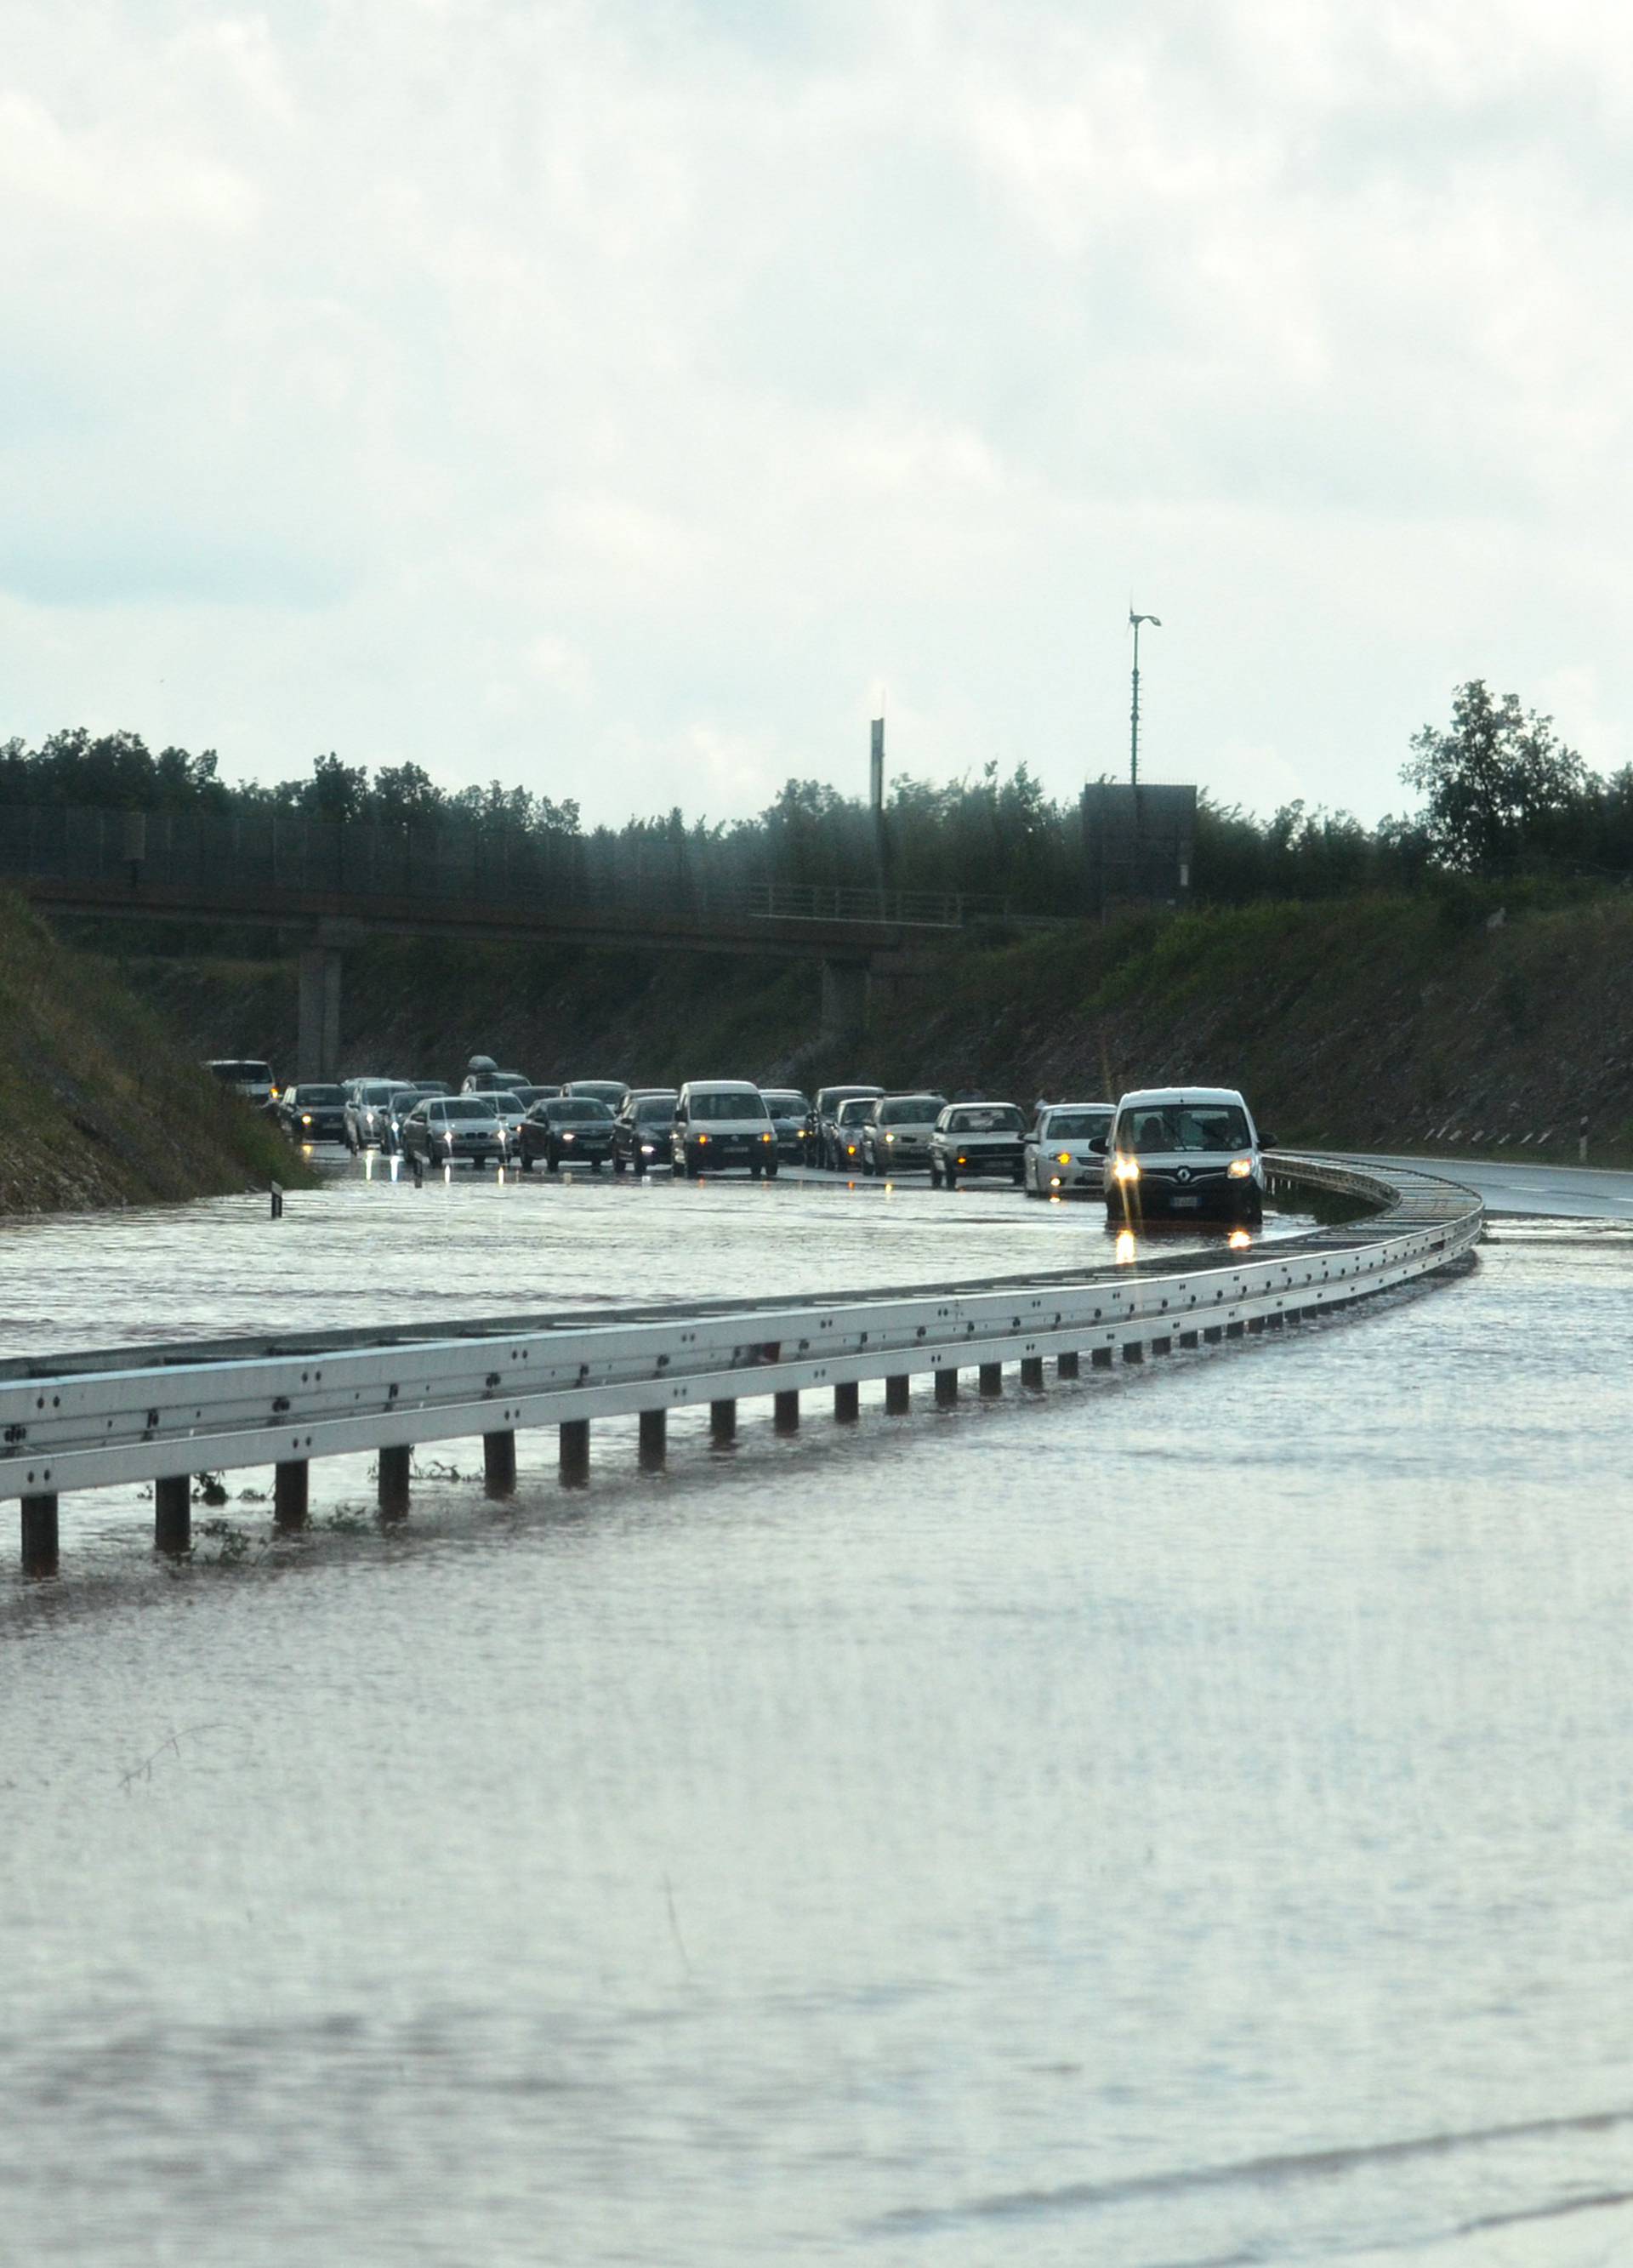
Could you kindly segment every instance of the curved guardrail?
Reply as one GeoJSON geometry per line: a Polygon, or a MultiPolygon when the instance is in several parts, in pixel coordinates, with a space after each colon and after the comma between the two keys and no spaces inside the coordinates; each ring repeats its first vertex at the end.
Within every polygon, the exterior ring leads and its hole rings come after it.
{"type": "Polygon", "coordinates": [[[513,1487],[516,1432],[557,1425],[564,1476],[583,1477],[592,1420],[637,1416],[644,1455],[660,1456],[667,1412],[708,1401],[716,1432],[732,1430],[739,1397],[774,1395],[779,1425],[796,1425],[801,1392],[831,1388],[837,1417],[855,1417],[861,1382],[885,1380],[887,1409],[905,1410],[915,1374],[931,1373],[939,1400],[956,1396],[960,1369],[979,1369],[983,1392],[998,1391],[1004,1366],[1019,1363],[1024,1385],[1041,1386],[1046,1358],[1075,1376],[1083,1356],[1101,1366],[1286,1325],[1448,1267],[1476,1242],[1484,1214],[1473,1193],[1411,1168],[1380,1170],[1278,1152],[1268,1162],[1276,1182],[1337,1191],[1379,1206],[1372,1218],[1241,1252],[1226,1248],[1041,1274],[788,1298],[481,1320],[438,1327],[107,1350],[0,1365],[0,1497],[22,1499],[25,1565],[55,1567],[59,1493],[153,1480],[160,1548],[187,1548],[188,1476],[199,1471],[274,1464],[279,1524],[303,1524],[309,1462],[327,1455],[379,1450],[382,1508],[405,1510],[411,1446],[482,1434],[490,1492],[513,1487]]]}

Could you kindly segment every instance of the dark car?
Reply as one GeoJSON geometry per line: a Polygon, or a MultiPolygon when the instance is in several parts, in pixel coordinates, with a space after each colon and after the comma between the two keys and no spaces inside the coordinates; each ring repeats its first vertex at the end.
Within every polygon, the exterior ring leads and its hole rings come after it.
{"type": "Polygon", "coordinates": [[[954,1189],[960,1181],[979,1175],[1000,1175],[1020,1186],[1024,1178],[1024,1147],[1028,1123],[1019,1107],[1005,1101],[952,1104],[940,1113],[931,1135],[930,1147],[930,1176],[932,1186],[954,1189]]]}
{"type": "Polygon", "coordinates": [[[308,1084],[284,1087],[276,1112],[288,1138],[298,1144],[345,1141],[345,1097],[342,1088],[334,1084],[308,1084]]]}
{"type": "Polygon", "coordinates": [[[677,1097],[676,1090],[644,1090],[627,1096],[614,1122],[613,1158],[615,1173],[632,1171],[638,1178],[653,1166],[672,1167],[671,1134],[677,1097]]]}
{"type": "Polygon", "coordinates": [[[791,1163],[815,1162],[810,1127],[812,1107],[810,1101],[799,1091],[764,1088],[761,1092],[772,1120],[779,1159],[791,1163]]]}
{"type": "Polygon", "coordinates": [[[531,1171],[535,1161],[542,1161],[549,1172],[557,1172],[562,1165],[586,1164],[594,1171],[613,1154],[614,1114],[606,1103],[589,1096],[567,1096],[547,1098],[529,1109],[519,1128],[519,1156],[523,1171],[531,1171]]]}
{"type": "Polygon", "coordinates": [[[632,1091],[628,1083],[616,1080],[585,1079],[567,1082],[561,1088],[562,1095],[570,1098],[586,1098],[601,1101],[614,1113],[632,1091]]]}
{"type": "Polygon", "coordinates": [[[820,1087],[814,1097],[811,1122],[811,1146],[815,1152],[814,1162],[834,1169],[855,1161],[844,1159],[838,1138],[836,1122],[839,1107],[844,1101],[863,1097],[870,1101],[883,1095],[885,1089],[876,1085],[853,1083],[820,1087]]]}
{"type": "Polygon", "coordinates": [[[419,1159],[430,1165],[454,1164],[463,1160],[476,1165],[504,1165],[507,1156],[506,1132],[491,1102],[484,1096],[425,1097],[402,1121],[402,1154],[409,1160],[419,1159]]]}

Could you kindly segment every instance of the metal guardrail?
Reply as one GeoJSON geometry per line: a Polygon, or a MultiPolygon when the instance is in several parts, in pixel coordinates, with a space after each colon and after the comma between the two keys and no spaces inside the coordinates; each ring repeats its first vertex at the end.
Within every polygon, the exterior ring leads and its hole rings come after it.
{"type": "Polygon", "coordinates": [[[238,893],[284,893],[291,902],[319,895],[408,912],[417,903],[485,903],[494,911],[593,914],[626,920],[632,928],[658,917],[700,922],[817,922],[945,929],[1011,917],[1010,900],[989,894],[777,884],[721,887],[664,870],[598,875],[585,871],[585,846],[577,837],[489,836],[478,828],[423,828],[322,821],[272,813],[224,816],[33,806],[0,807],[0,880],[119,891],[138,904],[143,890],[200,889],[224,902],[238,893]]]}
{"type": "Polygon", "coordinates": [[[860,1382],[886,1381],[887,1406],[904,1409],[912,1376],[933,1373],[939,1399],[956,1393],[960,1368],[980,1368],[989,1391],[1005,1364],[1020,1363],[1025,1383],[1041,1384],[1046,1357],[1072,1376],[1084,1355],[1100,1366],[1284,1325],[1445,1268],[1475,1243],[1484,1214],[1473,1193],[1415,1171],[1372,1172],[1277,1153],[1271,1168],[1280,1182],[1342,1190],[1384,1207],[1375,1219],[1241,1254],[1188,1252],[1172,1267],[1146,1263],[886,1291],[479,1322],[447,1327],[133,1349],[9,1362],[0,1368],[0,1497],[23,1499],[25,1565],[55,1568],[59,1493],[154,1480],[160,1545],[186,1548],[188,1475],[272,1463],[281,1524],[302,1524],[311,1459],[379,1449],[384,1509],[405,1509],[411,1446],[482,1434],[490,1489],[504,1493],[518,1430],[559,1425],[564,1474],[582,1477],[592,1419],[639,1417],[644,1452],[659,1452],[668,1411],[708,1401],[718,1431],[743,1395],[774,1395],[786,1423],[804,1390],[832,1388],[837,1416],[855,1416],[860,1382]]]}

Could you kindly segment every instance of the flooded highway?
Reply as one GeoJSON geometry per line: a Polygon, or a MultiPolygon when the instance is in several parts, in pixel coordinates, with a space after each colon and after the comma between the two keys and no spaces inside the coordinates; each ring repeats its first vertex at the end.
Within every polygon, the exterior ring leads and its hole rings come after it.
{"type": "MultiPolygon", "coordinates": [[[[679,1424],[666,1470],[636,1469],[633,1424],[598,1428],[592,1486],[563,1491],[552,1434],[521,1435],[515,1499],[483,1501],[474,1443],[420,1455],[410,1521],[380,1530],[364,1457],[314,1468],[312,1528],[275,1539],[261,1473],[235,1475],[185,1568],[147,1552],[138,1491],[63,1499],[63,1581],[33,1585],[0,1561],[8,1923],[0,1963],[0,2198],[19,2259],[107,2263],[905,2263],[1424,2262],[1443,2268],[1615,2261],[1633,2253],[1633,1940],[1625,1450],[1633,1410],[1623,1352],[1633,1233],[1611,1222],[1500,1221],[1471,1271],[1299,1329],[1023,1395],[890,1419],[864,1388],[863,1424],[779,1438],[755,1408],[730,1447],[679,1424]]],[[[1007,1189],[460,1179],[416,1190],[376,1162],[267,1218],[266,1199],[0,1226],[0,1347],[9,1353],[146,1338],[932,1279],[1111,1257],[1099,1207],[1031,1204],[1007,1189]]]]}

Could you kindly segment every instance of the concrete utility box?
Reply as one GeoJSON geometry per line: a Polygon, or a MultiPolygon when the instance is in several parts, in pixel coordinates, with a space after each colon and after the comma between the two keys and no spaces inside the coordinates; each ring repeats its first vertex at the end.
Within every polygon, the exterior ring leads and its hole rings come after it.
{"type": "Polygon", "coordinates": [[[1085,786],[1082,805],[1086,906],[1092,914],[1118,904],[1149,903],[1179,906],[1189,902],[1198,791],[1195,785],[1135,785],[1101,781],[1085,786]]]}

